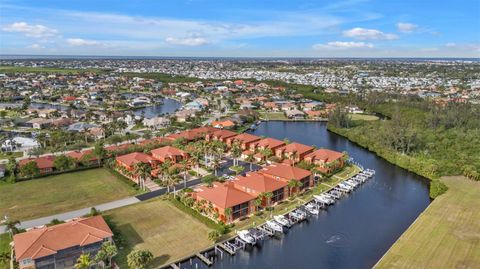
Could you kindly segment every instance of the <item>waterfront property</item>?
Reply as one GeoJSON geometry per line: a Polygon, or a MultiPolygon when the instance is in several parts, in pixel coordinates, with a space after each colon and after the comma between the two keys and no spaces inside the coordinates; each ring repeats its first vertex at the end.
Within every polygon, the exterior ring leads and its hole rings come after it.
{"type": "Polygon", "coordinates": [[[237,136],[237,133],[227,130],[221,129],[214,132],[206,134],[205,139],[206,141],[217,140],[222,142],[226,142],[227,140],[228,139],[237,136]]]}
{"type": "Polygon", "coordinates": [[[73,219],[64,223],[48,227],[44,226],[39,228],[34,228],[25,232],[14,235],[13,240],[16,260],[19,264],[20,269],[46,269],[55,268],[62,269],[73,268],[81,254],[88,254],[93,258],[101,247],[103,242],[112,241],[113,234],[102,216],[95,216],[93,217],[73,219]]]}
{"type": "Polygon", "coordinates": [[[301,192],[313,186],[313,178],[311,172],[300,168],[282,164],[276,164],[265,167],[257,172],[249,173],[245,176],[238,176],[231,181],[224,183],[215,183],[211,186],[203,186],[195,189],[191,196],[197,201],[198,209],[213,219],[229,223],[248,216],[257,210],[254,200],[260,197],[262,207],[269,206],[283,200],[296,192],[301,192]],[[267,197],[266,193],[271,193],[271,196],[267,197]],[[299,183],[293,185],[291,181],[299,183]]]}
{"type": "Polygon", "coordinates": [[[444,177],[440,180],[448,186],[448,191],[435,199],[430,205],[393,245],[377,264],[374,268],[479,268],[480,264],[480,210],[480,183],[461,177],[444,177]]]}
{"type": "Polygon", "coordinates": [[[282,147],[278,148],[275,150],[275,154],[278,158],[282,159],[285,158],[294,162],[298,162],[304,159],[305,156],[310,153],[314,151],[314,147],[295,142],[292,142],[282,147]]]}
{"type": "Polygon", "coordinates": [[[249,149],[251,144],[261,140],[261,137],[253,135],[247,133],[243,133],[236,136],[230,137],[226,139],[226,143],[228,147],[231,147],[235,142],[240,144],[241,149],[243,150],[247,150],[249,149]]]}
{"type": "Polygon", "coordinates": [[[328,173],[344,166],[345,164],[343,158],[346,154],[335,151],[327,149],[319,149],[305,156],[304,160],[308,163],[313,164],[317,167],[318,170],[324,173],[328,173]]]}
{"type": "Polygon", "coordinates": [[[112,210],[105,213],[105,217],[111,220],[115,225],[124,242],[119,247],[119,252],[115,260],[121,268],[128,268],[126,260],[127,255],[134,249],[148,249],[154,255],[154,259],[151,264],[152,268],[156,268],[160,266],[189,255],[193,255],[200,250],[208,247],[212,244],[207,235],[210,230],[207,226],[192,216],[181,211],[170,202],[159,198],[155,198],[144,202],[112,210]]]}
{"type": "Polygon", "coordinates": [[[278,148],[279,148],[286,145],[285,144],[283,141],[277,139],[271,138],[265,138],[250,144],[250,148],[248,148],[252,151],[255,151],[269,149],[273,152],[272,153],[278,148]]]}
{"type": "Polygon", "coordinates": [[[79,209],[120,199],[137,194],[139,193],[128,184],[126,179],[120,179],[105,168],[97,168],[92,169],[49,176],[37,179],[20,182],[13,184],[0,184],[0,211],[2,215],[6,215],[11,219],[17,219],[22,221],[79,209]]]}

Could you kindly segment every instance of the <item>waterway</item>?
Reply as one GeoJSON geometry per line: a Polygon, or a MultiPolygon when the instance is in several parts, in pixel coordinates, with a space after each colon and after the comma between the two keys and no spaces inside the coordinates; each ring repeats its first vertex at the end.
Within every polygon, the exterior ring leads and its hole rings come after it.
{"type": "MultiPolygon", "coordinates": [[[[376,176],[352,193],[307,222],[296,225],[283,235],[260,242],[260,244],[245,251],[240,251],[234,256],[224,255],[224,258],[216,261],[212,268],[274,268],[278,269],[305,268],[371,268],[429,204],[428,182],[423,178],[389,163],[376,155],[333,133],[328,132],[325,123],[315,122],[264,122],[255,130],[250,132],[256,135],[282,139],[287,138],[292,141],[346,152],[366,168],[376,169],[376,176]]],[[[186,264],[181,268],[193,268],[186,264]]]]}

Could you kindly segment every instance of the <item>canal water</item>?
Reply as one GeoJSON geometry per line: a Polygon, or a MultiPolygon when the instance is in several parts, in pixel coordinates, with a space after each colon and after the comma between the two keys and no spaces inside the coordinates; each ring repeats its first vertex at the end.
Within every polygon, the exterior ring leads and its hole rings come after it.
{"type": "MultiPolygon", "coordinates": [[[[282,139],[287,138],[292,141],[346,152],[366,168],[376,169],[375,177],[324,211],[320,215],[293,227],[285,234],[260,242],[259,246],[252,247],[244,251],[240,251],[234,256],[224,255],[223,259],[218,259],[212,268],[270,268],[281,269],[304,268],[371,268],[429,204],[428,184],[425,179],[389,163],[374,154],[335,134],[328,132],[325,123],[313,122],[263,122],[251,134],[282,139]]],[[[192,268],[187,263],[181,267],[192,268]]],[[[199,262],[199,268],[204,266],[199,262]]]]}

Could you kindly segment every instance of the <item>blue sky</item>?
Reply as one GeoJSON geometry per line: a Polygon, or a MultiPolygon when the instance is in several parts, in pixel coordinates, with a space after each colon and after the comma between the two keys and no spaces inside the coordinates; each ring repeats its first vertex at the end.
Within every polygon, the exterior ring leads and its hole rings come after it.
{"type": "Polygon", "coordinates": [[[0,54],[114,55],[157,56],[247,56],[286,57],[480,57],[480,0],[435,1],[427,0],[349,0],[331,1],[321,0],[263,1],[163,0],[159,1],[133,0],[62,0],[52,1],[0,0],[0,54]]]}

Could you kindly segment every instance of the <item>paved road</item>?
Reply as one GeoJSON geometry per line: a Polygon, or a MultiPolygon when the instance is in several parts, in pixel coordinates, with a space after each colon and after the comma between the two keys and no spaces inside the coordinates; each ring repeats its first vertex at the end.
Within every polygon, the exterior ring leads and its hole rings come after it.
{"type": "MultiPolygon", "coordinates": [[[[134,197],[130,197],[106,203],[92,206],[101,211],[105,211],[122,207],[134,204],[163,195],[167,192],[167,188],[163,188],[156,191],[150,192],[143,194],[138,195],[134,197]]],[[[81,209],[72,211],[49,216],[31,220],[26,221],[22,221],[18,227],[24,229],[40,226],[50,223],[53,219],[57,219],[63,221],[85,215],[89,213],[91,209],[91,207],[81,209]]],[[[199,178],[187,182],[187,188],[197,185],[202,182],[200,178],[199,178]]],[[[184,186],[183,182],[176,185],[176,190],[181,190],[184,186]]],[[[0,225],[0,233],[6,232],[5,227],[0,225]]]]}

